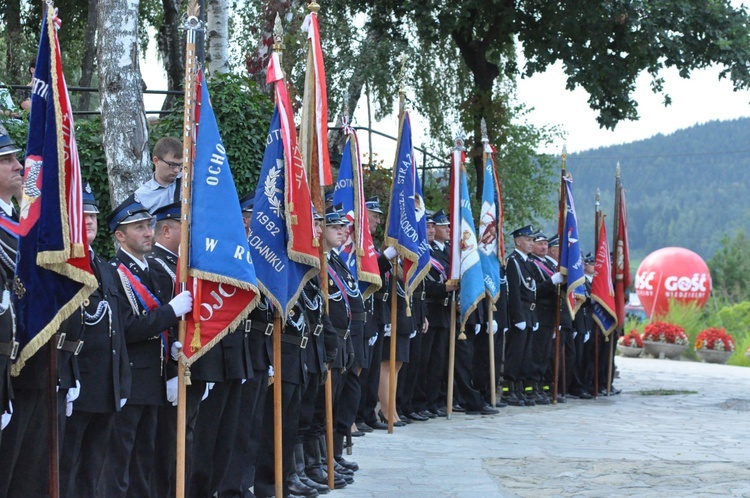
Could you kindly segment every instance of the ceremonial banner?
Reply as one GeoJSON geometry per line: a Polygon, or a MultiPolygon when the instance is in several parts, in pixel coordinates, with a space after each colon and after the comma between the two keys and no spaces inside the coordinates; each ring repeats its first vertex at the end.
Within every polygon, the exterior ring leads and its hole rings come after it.
{"type": "Polygon", "coordinates": [[[564,176],[562,184],[563,197],[565,201],[564,226],[560,244],[561,249],[560,256],[560,272],[567,276],[567,303],[573,319],[578,309],[582,305],[586,298],[584,281],[585,277],[581,254],[575,209],[572,191],[572,179],[564,176]]]}
{"type": "Polygon", "coordinates": [[[619,326],[624,326],[625,318],[625,290],[632,284],[629,263],[629,250],[627,232],[627,214],[624,189],[619,185],[619,203],[616,207],[618,219],[618,230],[616,238],[615,251],[615,298],[617,317],[619,326]]]}
{"type": "Polygon", "coordinates": [[[595,271],[591,286],[591,296],[593,307],[593,318],[599,325],[605,336],[607,336],[615,329],[617,322],[615,307],[615,294],[611,278],[612,270],[610,256],[609,244],[607,239],[606,228],[602,219],[599,235],[599,243],[596,254],[595,271]]]}
{"type": "Polygon", "coordinates": [[[500,225],[499,201],[492,150],[488,148],[484,171],[484,179],[481,211],[479,221],[479,236],[478,247],[482,270],[484,274],[484,284],[487,295],[495,302],[499,297],[501,288],[500,273],[500,263],[502,256],[499,249],[503,244],[499,243],[500,225]]]}
{"type": "Polygon", "coordinates": [[[405,111],[399,136],[397,156],[394,166],[392,188],[385,237],[385,245],[394,247],[402,258],[405,275],[405,290],[410,294],[428,273],[430,266],[430,248],[426,235],[425,208],[420,181],[414,160],[409,115],[405,111]]]}
{"type": "Polygon", "coordinates": [[[83,214],[81,173],[74,133],[73,117],[61,63],[61,56],[57,33],[61,20],[48,8],[43,23],[32,86],[31,109],[25,164],[23,194],[19,223],[20,234],[15,280],[13,284],[13,297],[17,321],[16,338],[20,346],[20,351],[12,368],[12,375],[18,375],[28,359],[48,341],[67,317],[72,314],[97,287],[97,281],[91,268],[83,214]]]}
{"type": "Polygon", "coordinates": [[[458,212],[460,216],[459,224],[451,226],[451,253],[455,251],[457,260],[452,258],[451,267],[458,261],[460,284],[460,328],[463,332],[468,318],[485,296],[485,287],[481,262],[473,219],[465,170],[463,166],[463,154],[461,150],[455,150],[453,154],[453,165],[451,182],[453,182],[453,175],[457,176],[459,196],[451,200],[451,213],[458,212]]]}
{"type": "MultiPolygon", "coordinates": [[[[314,133],[313,140],[302,140],[304,147],[314,143],[316,147],[314,161],[318,168],[318,176],[321,185],[330,185],[332,181],[330,162],[327,138],[328,128],[328,113],[326,79],[317,13],[312,12],[306,16],[301,29],[308,33],[309,52],[305,83],[305,89],[303,107],[303,123],[309,123],[309,114],[313,113],[313,125],[311,130],[303,126],[301,133],[314,133]]],[[[312,153],[304,157],[313,157],[312,153]]]]}
{"type": "Polygon", "coordinates": [[[347,127],[349,137],[343,151],[338,177],[333,197],[333,205],[342,205],[348,221],[348,234],[346,240],[339,250],[339,255],[346,264],[354,277],[358,280],[363,297],[367,298],[381,287],[381,282],[376,250],[373,243],[369,227],[369,220],[366,212],[362,170],[356,133],[352,128],[347,127]]]}
{"type": "MultiPolygon", "coordinates": [[[[260,288],[280,313],[283,321],[296,302],[300,292],[306,282],[319,272],[319,259],[314,259],[315,265],[295,261],[288,250],[292,235],[285,222],[285,216],[289,216],[285,204],[286,184],[294,180],[285,176],[284,146],[282,138],[280,111],[277,104],[271,121],[263,163],[256,192],[249,242],[251,257],[253,261],[260,288]]],[[[308,200],[308,209],[312,209],[308,200]]]]}
{"type": "Polygon", "coordinates": [[[191,202],[190,230],[189,275],[193,279],[192,286],[194,298],[193,312],[186,317],[187,324],[185,342],[191,346],[183,348],[184,363],[188,366],[209,350],[231,331],[253,310],[258,298],[257,281],[244,226],[236,188],[211,104],[207,86],[199,71],[197,85],[199,94],[196,100],[195,120],[198,124],[195,145],[191,202]],[[221,222],[217,223],[216,213],[221,213],[221,222]]]}

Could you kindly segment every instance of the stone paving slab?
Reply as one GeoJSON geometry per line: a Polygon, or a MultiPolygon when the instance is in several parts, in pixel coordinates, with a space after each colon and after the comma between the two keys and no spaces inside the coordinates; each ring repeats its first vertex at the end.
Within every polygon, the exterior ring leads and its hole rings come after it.
{"type": "Polygon", "coordinates": [[[750,496],[750,369],[746,368],[681,361],[617,357],[620,378],[615,381],[622,395],[592,400],[571,400],[565,404],[527,408],[506,407],[497,416],[488,417],[454,414],[452,420],[436,419],[395,429],[392,435],[380,430],[356,439],[352,458],[361,465],[353,485],[330,494],[333,498],[388,497],[531,497],[564,496],[600,497],[621,496],[750,496]],[[679,394],[665,395],[666,390],[683,391],[679,394]]]}

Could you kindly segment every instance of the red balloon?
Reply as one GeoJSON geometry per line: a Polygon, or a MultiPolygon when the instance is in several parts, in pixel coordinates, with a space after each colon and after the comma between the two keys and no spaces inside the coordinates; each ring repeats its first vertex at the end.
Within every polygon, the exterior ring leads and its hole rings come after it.
{"type": "Polygon", "coordinates": [[[635,288],[648,316],[661,315],[668,311],[670,300],[686,303],[694,302],[700,307],[704,306],[708,299],[712,288],[710,272],[705,262],[698,254],[685,248],[673,247],[668,247],[657,250],[646,257],[639,267],[636,275],[635,288]]]}

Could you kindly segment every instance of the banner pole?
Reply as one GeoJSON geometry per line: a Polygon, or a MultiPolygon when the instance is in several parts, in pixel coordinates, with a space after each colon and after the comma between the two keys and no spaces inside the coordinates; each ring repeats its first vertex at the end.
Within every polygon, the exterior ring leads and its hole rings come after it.
{"type": "Polygon", "coordinates": [[[456,301],[455,290],[451,294],[450,322],[449,337],[448,379],[447,380],[447,396],[446,411],[448,420],[452,419],[454,382],[454,377],[456,341],[456,301]]]}
{"type": "MultiPolygon", "coordinates": [[[[600,327],[595,324],[594,337],[594,391],[593,395],[595,399],[598,396],[599,388],[599,343],[600,327]]],[[[597,188],[595,199],[595,236],[594,238],[595,242],[594,246],[597,252],[596,257],[598,257],[600,227],[603,222],[600,206],[600,190],[597,188]]]]}
{"type": "MultiPolygon", "coordinates": [[[[560,338],[561,308],[563,296],[561,291],[563,289],[559,283],[557,286],[557,296],[555,308],[555,324],[553,329],[555,334],[554,349],[553,388],[553,393],[552,404],[557,404],[558,391],[559,387],[560,345],[560,338]]],[[[558,233],[561,241],[563,237],[564,223],[566,208],[566,189],[564,180],[566,173],[566,164],[567,154],[566,147],[563,146],[562,158],[561,177],[559,193],[560,193],[558,209],[558,233]]]]}

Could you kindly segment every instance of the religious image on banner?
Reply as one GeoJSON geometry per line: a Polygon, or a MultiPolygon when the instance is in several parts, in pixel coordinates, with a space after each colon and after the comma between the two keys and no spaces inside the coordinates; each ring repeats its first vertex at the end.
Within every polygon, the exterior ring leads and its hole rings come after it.
{"type": "Polygon", "coordinates": [[[567,295],[566,301],[573,319],[577,311],[586,300],[585,281],[585,275],[580,247],[580,242],[572,190],[572,179],[569,175],[562,178],[563,197],[565,201],[564,226],[561,238],[560,261],[560,271],[563,275],[567,275],[567,295]]]}
{"type": "Polygon", "coordinates": [[[257,281],[243,222],[241,210],[233,177],[212,107],[206,82],[199,71],[196,86],[199,92],[196,101],[195,119],[197,123],[191,196],[189,275],[192,279],[192,288],[194,300],[193,312],[186,317],[187,327],[182,361],[188,366],[207,352],[242,321],[253,309],[258,300],[257,281]],[[215,212],[223,213],[221,223],[216,222],[215,212]]]}
{"type": "Polygon", "coordinates": [[[496,190],[495,171],[491,148],[486,144],[487,159],[484,166],[484,180],[482,196],[482,202],[479,221],[479,234],[478,247],[484,278],[485,290],[494,303],[497,300],[501,292],[500,269],[499,239],[498,232],[499,228],[498,195],[496,190]]]}
{"type": "Polygon", "coordinates": [[[80,307],[98,285],[91,268],[83,214],[81,171],[74,133],[73,116],[62,66],[60,49],[57,33],[61,23],[54,10],[47,9],[44,15],[32,87],[31,108],[24,174],[23,195],[20,212],[18,250],[15,279],[13,283],[13,302],[16,315],[16,339],[19,344],[19,352],[12,369],[12,375],[18,375],[25,364],[53,335],[64,320],[80,307]]]}

